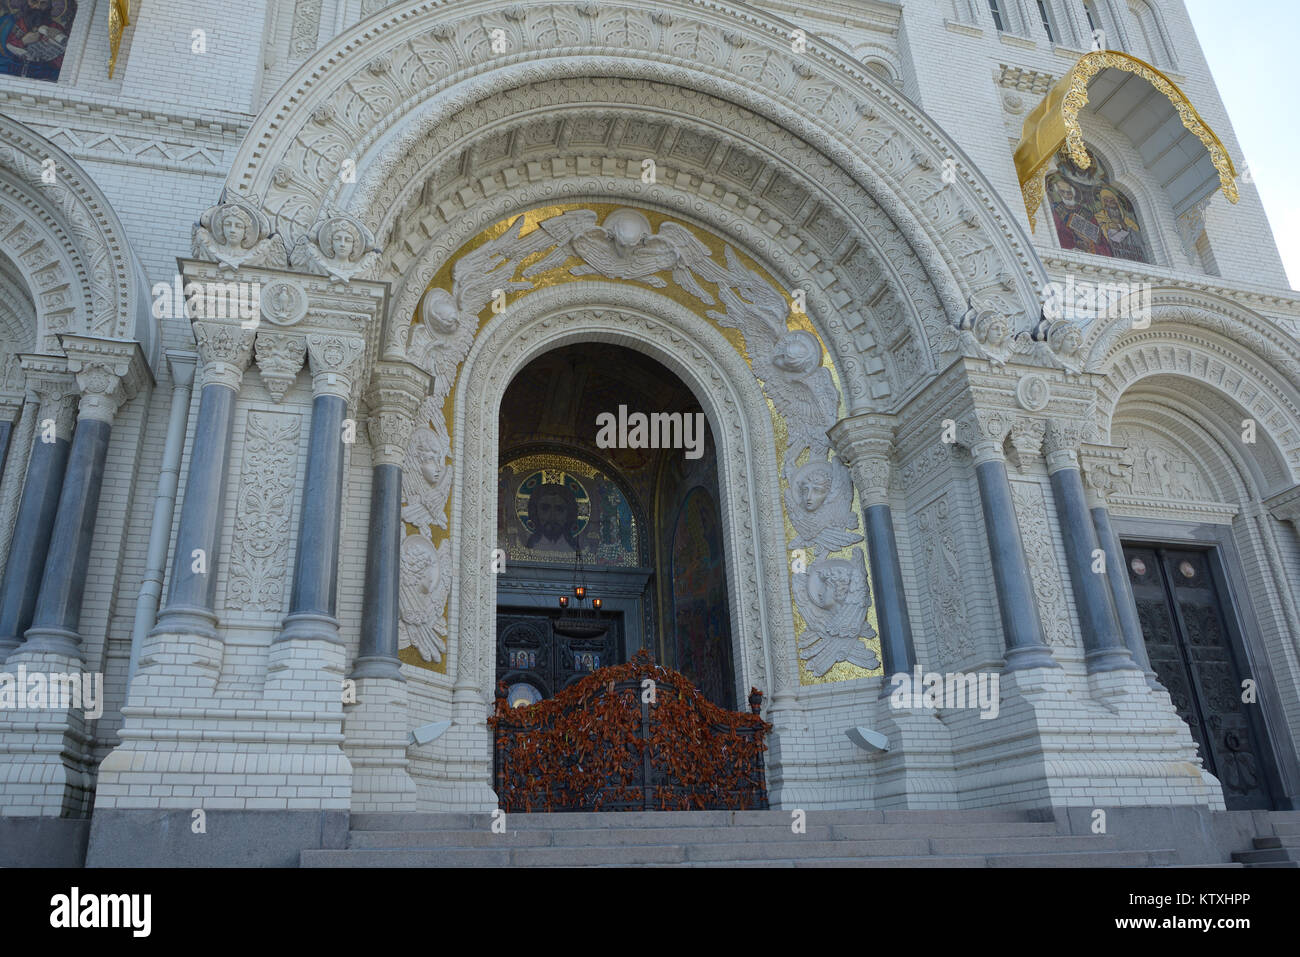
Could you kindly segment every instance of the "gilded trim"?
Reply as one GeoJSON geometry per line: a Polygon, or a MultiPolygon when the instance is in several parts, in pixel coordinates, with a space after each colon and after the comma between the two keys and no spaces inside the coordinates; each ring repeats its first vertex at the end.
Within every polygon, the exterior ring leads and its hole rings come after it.
{"type": "Polygon", "coordinates": [[[1239,200],[1235,168],[1226,148],[1179,88],[1158,69],[1128,54],[1109,50],[1092,52],[1083,56],[1026,117],[1014,158],[1031,229],[1035,230],[1037,214],[1043,198],[1046,166],[1062,148],[1066,147],[1072,160],[1083,170],[1091,166],[1078,116],[1088,102],[1088,83],[1104,69],[1113,68],[1142,77],[1171,102],[1185,127],[1204,144],[1219,175],[1222,193],[1234,204],[1239,200]]]}
{"type": "Polygon", "coordinates": [[[108,78],[113,78],[117,59],[123,35],[126,27],[130,25],[129,14],[129,0],[111,0],[109,10],[109,43],[110,51],[108,71],[108,78]]]}

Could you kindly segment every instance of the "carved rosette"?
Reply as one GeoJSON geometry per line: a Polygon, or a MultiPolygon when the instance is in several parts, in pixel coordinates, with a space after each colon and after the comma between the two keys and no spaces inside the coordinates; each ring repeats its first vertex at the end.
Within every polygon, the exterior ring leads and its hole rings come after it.
{"type": "Polygon", "coordinates": [[[138,343],[121,340],[107,340],[71,335],[61,336],[61,342],[68,359],[68,370],[74,374],[81,393],[77,418],[101,421],[111,425],[119,408],[133,397],[150,376],[138,343]]]}
{"type": "Polygon", "coordinates": [[[286,334],[262,332],[257,334],[255,347],[256,361],[263,381],[275,402],[279,403],[288,389],[293,385],[305,360],[306,342],[302,336],[286,334]]]}
{"type": "Polygon", "coordinates": [[[251,358],[254,344],[254,332],[237,324],[200,320],[192,324],[201,364],[199,379],[199,390],[211,384],[219,384],[238,393],[244,372],[251,358]]]}
{"type": "Polygon", "coordinates": [[[44,430],[46,422],[53,422],[55,437],[70,441],[74,429],[80,397],[76,379],[67,369],[67,362],[63,357],[29,355],[22,357],[21,362],[28,390],[36,396],[39,406],[36,419],[39,429],[44,430]]]}
{"type": "Polygon", "coordinates": [[[365,341],[361,336],[336,333],[317,333],[306,336],[306,343],[313,380],[313,396],[330,395],[338,396],[346,401],[350,398],[365,351],[365,341]]]}
{"type": "Polygon", "coordinates": [[[373,465],[403,465],[411,433],[420,405],[430,386],[430,376],[410,364],[403,362],[383,362],[376,365],[366,397],[368,409],[367,429],[371,444],[373,465]]]}

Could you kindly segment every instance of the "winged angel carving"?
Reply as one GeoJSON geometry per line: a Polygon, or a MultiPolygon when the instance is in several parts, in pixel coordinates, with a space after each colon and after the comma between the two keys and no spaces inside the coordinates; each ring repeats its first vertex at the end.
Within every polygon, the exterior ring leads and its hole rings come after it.
{"type": "Polygon", "coordinates": [[[446,541],[437,546],[424,536],[411,535],[402,542],[400,558],[400,582],[399,643],[401,647],[415,647],[425,661],[440,662],[445,654],[447,633],[446,606],[451,586],[450,543],[446,541]]]}

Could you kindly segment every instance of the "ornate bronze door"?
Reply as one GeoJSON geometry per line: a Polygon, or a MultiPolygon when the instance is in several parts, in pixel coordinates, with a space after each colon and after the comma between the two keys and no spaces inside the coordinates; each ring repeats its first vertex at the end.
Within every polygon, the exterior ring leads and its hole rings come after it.
{"type": "Polygon", "coordinates": [[[1189,726],[1206,767],[1221,782],[1227,809],[1272,809],[1267,771],[1271,758],[1255,705],[1243,703],[1243,678],[1251,677],[1235,644],[1225,603],[1216,582],[1209,551],[1126,545],[1124,553],[1142,629],[1153,670],[1170,695],[1177,712],[1189,726]]]}
{"type": "Polygon", "coordinates": [[[509,704],[530,703],[546,698],[600,667],[623,663],[622,614],[612,613],[607,616],[610,627],[605,634],[592,638],[573,638],[556,633],[552,625],[557,614],[525,609],[499,609],[497,617],[496,678],[506,684],[509,704]]]}

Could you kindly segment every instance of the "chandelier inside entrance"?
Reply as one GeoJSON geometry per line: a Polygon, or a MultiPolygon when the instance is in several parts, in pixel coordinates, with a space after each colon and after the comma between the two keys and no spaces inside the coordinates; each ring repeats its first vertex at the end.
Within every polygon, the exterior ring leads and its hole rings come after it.
{"type": "Polygon", "coordinates": [[[589,596],[580,543],[575,545],[575,568],[571,598],[568,594],[560,595],[558,599],[562,612],[553,625],[555,632],[566,637],[583,639],[600,637],[608,631],[609,625],[602,615],[603,599],[589,596]],[[590,608],[583,603],[590,601],[590,608]]]}

